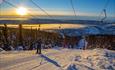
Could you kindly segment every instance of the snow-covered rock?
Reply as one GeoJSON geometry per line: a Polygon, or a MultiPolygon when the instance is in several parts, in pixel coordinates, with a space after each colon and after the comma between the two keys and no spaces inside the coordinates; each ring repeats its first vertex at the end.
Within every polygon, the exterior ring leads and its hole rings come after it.
{"type": "Polygon", "coordinates": [[[4,52],[6,51],[1,48],[0,49],[0,52],[4,52]]]}

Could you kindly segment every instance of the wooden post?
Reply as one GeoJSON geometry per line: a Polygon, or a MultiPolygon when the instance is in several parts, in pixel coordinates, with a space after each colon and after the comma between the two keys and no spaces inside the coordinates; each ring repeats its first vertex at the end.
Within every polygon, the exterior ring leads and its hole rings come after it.
{"type": "MultiPolygon", "coordinates": [[[[39,33],[39,37],[42,36],[40,34],[40,30],[41,24],[39,24],[38,33],[39,33]]],[[[39,38],[39,39],[40,39],[41,38],[39,38]]]]}
{"type": "Polygon", "coordinates": [[[4,41],[3,39],[4,46],[3,49],[7,51],[12,49],[9,47],[8,34],[8,29],[6,24],[4,24],[4,28],[3,31],[4,39],[3,37],[4,41]]]}
{"type": "Polygon", "coordinates": [[[36,27],[35,34],[35,42],[37,39],[37,29],[36,27]]]}
{"type": "Polygon", "coordinates": [[[22,45],[23,45],[23,41],[22,32],[22,24],[19,24],[19,44],[22,45]]]}
{"type": "Polygon", "coordinates": [[[8,33],[7,28],[7,24],[4,24],[4,31],[3,29],[4,37],[4,44],[8,44],[7,45],[9,44],[8,39],[8,33]]]}

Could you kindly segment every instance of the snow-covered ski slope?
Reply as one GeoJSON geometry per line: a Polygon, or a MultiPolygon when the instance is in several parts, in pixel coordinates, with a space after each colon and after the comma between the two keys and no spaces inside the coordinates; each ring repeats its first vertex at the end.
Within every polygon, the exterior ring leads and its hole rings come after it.
{"type": "Polygon", "coordinates": [[[100,49],[86,50],[69,49],[44,49],[46,50],[42,50],[42,54],[40,55],[34,53],[37,51],[33,50],[35,51],[18,51],[4,52],[0,52],[0,70],[115,70],[115,51],[112,51],[104,49],[100,49]]]}

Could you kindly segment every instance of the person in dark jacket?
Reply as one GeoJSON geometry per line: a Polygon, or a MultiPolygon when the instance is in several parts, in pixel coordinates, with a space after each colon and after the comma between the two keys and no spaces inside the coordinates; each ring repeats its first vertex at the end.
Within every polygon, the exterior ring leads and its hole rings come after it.
{"type": "Polygon", "coordinates": [[[36,54],[41,54],[41,40],[38,40],[37,43],[37,49],[36,54]]]}

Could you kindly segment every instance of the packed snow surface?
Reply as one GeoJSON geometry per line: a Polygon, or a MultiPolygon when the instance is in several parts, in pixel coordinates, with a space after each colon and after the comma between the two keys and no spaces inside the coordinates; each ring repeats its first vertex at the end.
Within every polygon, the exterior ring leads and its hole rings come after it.
{"type": "Polygon", "coordinates": [[[115,70],[115,51],[113,51],[105,49],[99,49],[85,50],[69,49],[56,48],[52,49],[48,49],[42,50],[42,54],[41,55],[35,54],[36,51],[35,50],[31,51],[16,51],[4,52],[0,52],[0,70],[115,70]]]}

